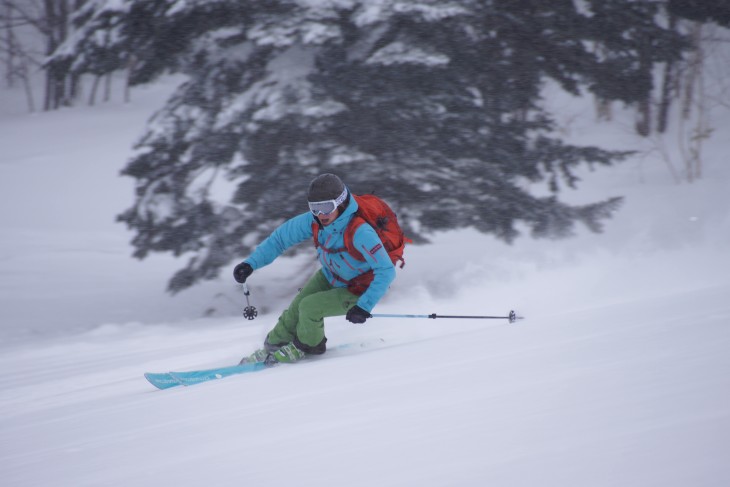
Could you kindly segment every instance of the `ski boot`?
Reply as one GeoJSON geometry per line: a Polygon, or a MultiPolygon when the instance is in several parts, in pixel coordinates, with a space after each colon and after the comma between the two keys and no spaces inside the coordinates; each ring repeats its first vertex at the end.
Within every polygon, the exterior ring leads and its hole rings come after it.
{"type": "Polygon", "coordinates": [[[264,348],[257,350],[251,354],[247,356],[243,357],[239,363],[239,365],[254,363],[265,362],[267,357],[271,353],[264,348]]]}
{"type": "Polygon", "coordinates": [[[267,359],[271,353],[272,354],[277,351],[281,348],[286,345],[285,343],[279,344],[270,344],[268,334],[264,342],[264,347],[255,351],[251,354],[242,358],[238,365],[250,363],[254,363],[267,362],[267,359]]]}
{"type": "Polygon", "coordinates": [[[305,353],[294,345],[294,343],[290,343],[281,347],[277,350],[268,354],[268,355],[265,359],[266,365],[273,365],[279,363],[293,363],[298,361],[305,357],[305,353]]]}

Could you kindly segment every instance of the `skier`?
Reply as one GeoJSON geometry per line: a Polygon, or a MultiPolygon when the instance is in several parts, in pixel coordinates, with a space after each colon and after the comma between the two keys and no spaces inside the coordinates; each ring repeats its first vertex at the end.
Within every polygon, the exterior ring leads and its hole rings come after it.
{"type": "Polygon", "coordinates": [[[310,184],[307,197],[310,211],[296,216],[285,222],[258,246],[250,256],[234,268],[233,275],[237,282],[244,283],[254,271],[269,264],[290,247],[317,236],[315,243],[321,268],[307,282],[280,317],[265,339],[263,348],[244,358],[241,363],[262,361],[290,363],[298,361],[307,354],[322,354],[327,350],[323,318],[344,315],[349,322],[361,324],[371,317],[370,311],[384,295],[395,276],[394,265],[380,238],[371,225],[364,223],[355,229],[352,244],[361,251],[364,261],[356,259],[346,250],[345,233],[358,208],[358,203],[338,176],[326,173],[315,178],[310,184]],[[354,279],[372,270],[373,279],[360,295],[350,284],[354,279]]]}

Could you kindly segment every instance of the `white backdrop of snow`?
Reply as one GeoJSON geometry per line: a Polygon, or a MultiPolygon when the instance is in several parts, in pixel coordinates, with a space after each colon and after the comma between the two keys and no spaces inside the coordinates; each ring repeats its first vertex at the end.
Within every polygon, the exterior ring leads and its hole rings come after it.
{"type": "MultiPolygon", "coordinates": [[[[171,90],[163,84],[137,90],[133,103],[74,108],[40,115],[22,115],[23,102],[17,93],[2,92],[0,120],[0,367],[0,470],[3,486],[255,485],[291,480],[302,486],[368,485],[615,486],[730,486],[730,251],[730,171],[725,163],[730,137],[730,117],[714,120],[719,132],[707,143],[704,178],[695,184],[675,185],[657,157],[636,158],[615,169],[586,172],[580,190],[564,194],[571,202],[584,203],[615,195],[626,195],[625,205],[600,236],[580,230],[574,239],[548,242],[523,239],[510,247],[470,230],[439,234],[432,245],[407,249],[407,265],[376,312],[503,315],[513,307],[528,318],[512,326],[500,321],[373,319],[358,327],[338,318],[326,320],[331,345],[382,337],[385,347],[170,391],[155,391],[142,377],[143,372],[228,365],[257,346],[291,296],[292,280],[302,281],[313,268],[310,255],[281,260],[251,277],[252,301],[262,312],[254,322],[237,316],[245,301],[226,268],[221,278],[172,297],[164,293],[166,279],[183,263],[168,256],[153,256],[142,262],[131,260],[130,233],[113,218],[133,202],[133,180],[117,176],[151,111],[171,90]]],[[[620,125],[593,125],[591,109],[558,97],[551,99],[562,119],[572,121],[570,136],[575,141],[617,148],[638,147],[639,141],[620,125]]]]}

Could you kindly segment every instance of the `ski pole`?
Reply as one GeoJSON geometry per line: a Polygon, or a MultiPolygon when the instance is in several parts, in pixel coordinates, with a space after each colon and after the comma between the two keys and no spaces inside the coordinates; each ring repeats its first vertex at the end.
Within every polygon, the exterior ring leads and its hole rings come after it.
{"type": "Polygon", "coordinates": [[[249,296],[250,296],[250,292],[246,283],[242,284],[247,305],[243,311],[243,316],[249,320],[253,320],[258,315],[257,311],[255,307],[250,305],[249,296]]]}
{"type": "Polygon", "coordinates": [[[484,316],[462,315],[439,315],[435,313],[426,315],[418,314],[372,314],[372,317],[381,318],[422,318],[435,319],[439,318],[462,319],[507,319],[510,324],[520,319],[524,319],[524,317],[516,315],[515,311],[511,310],[507,316],[484,316]]]}

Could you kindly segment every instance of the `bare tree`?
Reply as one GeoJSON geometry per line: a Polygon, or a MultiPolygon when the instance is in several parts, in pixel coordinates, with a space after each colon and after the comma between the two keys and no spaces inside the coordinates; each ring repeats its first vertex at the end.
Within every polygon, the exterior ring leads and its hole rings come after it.
{"type": "MultiPolygon", "coordinates": [[[[678,75],[677,64],[673,59],[664,63],[664,67],[662,77],[662,87],[658,109],[657,118],[657,131],[660,133],[665,133],[667,129],[670,110],[672,103],[678,89],[678,75]]],[[[669,13],[669,28],[673,30],[677,29],[677,19],[673,14],[669,13]]]]}
{"type": "Polygon", "coordinates": [[[703,64],[702,33],[702,24],[694,22],[692,22],[690,37],[693,45],[693,50],[689,58],[685,64],[684,89],[682,95],[682,118],[687,120],[690,116],[693,104],[695,100],[695,91],[698,85],[698,80],[701,75],[703,64]]]}
{"type": "Polygon", "coordinates": [[[13,24],[10,20],[12,14],[10,7],[6,5],[2,16],[3,26],[2,50],[5,54],[5,60],[4,58],[6,73],[5,75],[7,87],[13,87],[17,75],[14,73],[16,63],[17,53],[15,33],[13,24]]]}
{"type": "Polygon", "coordinates": [[[675,182],[693,182],[702,177],[704,168],[703,151],[705,143],[714,133],[713,117],[717,111],[730,109],[730,48],[730,29],[706,23],[685,20],[678,23],[678,28],[684,29],[688,34],[693,47],[688,56],[670,68],[665,67],[663,88],[659,105],[659,114],[657,131],[652,137],[653,145],[667,165],[675,182]],[[668,112],[673,101],[677,102],[679,109],[676,117],[669,117],[668,112]],[[671,128],[672,134],[663,133],[671,128]],[[662,123],[664,130],[660,130],[662,123]]]}
{"type": "MultiPolygon", "coordinates": [[[[46,55],[51,55],[62,42],[68,37],[68,0],[43,0],[45,14],[44,23],[44,31],[46,42],[46,55]]],[[[66,74],[55,65],[51,65],[46,68],[45,110],[57,109],[61,106],[70,104],[66,74]]]]}
{"type": "MultiPolygon", "coordinates": [[[[0,24],[3,30],[2,43],[0,43],[0,50],[6,70],[5,76],[9,86],[16,80],[21,80],[30,94],[30,66],[45,68],[45,81],[44,110],[52,110],[64,105],[69,105],[79,91],[79,80],[56,66],[43,66],[44,59],[56,50],[68,37],[72,12],[83,4],[83,0],[0,0],[0,24]],[[33,40],[21,40],[15,31],[21,29],[31,33],[25,37],[33,40]],[[32,43],[38,39],[42,39],[43,46],[40,52],[32,43]]],[[[30,95],[29,104],[34,110],[34,104],[30,95]]]]}
{"type": "Polygon", "coordinates": [[[2,32],[0,39],[0,55],[5,71],[6,87],[13,88],[17,82],[21,83],[26,94],[27,105],[30,112],[34,112],[36,109],[31,80],[32,74],[40,70],[41,66],[40,62],[41,56],[32,43],[24,42],[22,35],[23,31],[35,26],[26,18],[26,14],[33,11],[26,5],[20,5],[7,0],[3,0],[0,4],[0,28],[2,32]]]}

